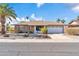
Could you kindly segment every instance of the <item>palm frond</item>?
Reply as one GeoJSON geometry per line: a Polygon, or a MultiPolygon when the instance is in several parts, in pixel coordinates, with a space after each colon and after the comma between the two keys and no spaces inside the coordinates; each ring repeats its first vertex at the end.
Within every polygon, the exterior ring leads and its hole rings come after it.
{"type": "Polygon", "coordinates": [[[14,10],[10,8],[7,9],[7,14],[10,15],[14,15],[16,17],[18,15],[16,15],[14,10]]]}
{"type": "Polygon", "coordinates": [[[8,17],[10,21],[12,21],[11,17],[8,17]]]}
{"type": "Polygon", "coordinates": [[[16,19],[16,15],[12,14],[10,16],[15,19],[16,19]]]}
{"type": "Polygon", "coordinates": [[[1,3],[0,6],[1,7],[5,8],[9,6],[7,3],[1,3]]]}

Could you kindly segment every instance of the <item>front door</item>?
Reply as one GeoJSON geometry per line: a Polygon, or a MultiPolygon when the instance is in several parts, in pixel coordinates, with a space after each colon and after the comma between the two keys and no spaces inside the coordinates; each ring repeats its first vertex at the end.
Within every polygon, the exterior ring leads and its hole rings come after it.
{"type": "Polygon", "coordinates": [[[35,26],[34,29],[35,27],[34,32],[35,33],[41,33],[41,28],[45,27],[43,26],[35,26]]]}

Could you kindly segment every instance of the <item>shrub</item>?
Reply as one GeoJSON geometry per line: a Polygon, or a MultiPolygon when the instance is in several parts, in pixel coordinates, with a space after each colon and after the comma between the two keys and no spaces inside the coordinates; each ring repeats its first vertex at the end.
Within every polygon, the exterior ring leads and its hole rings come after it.
{"type": "Polygon", "coordinates": [[[72,35],[79,34],[79,28],[69,28],[65,31],[69,34],[72,35]]]}
{"type": "Polygon", "coordinates": [[[33,33],[33,31],[31,30],[29,30],[29,33],[33,33]]]}
{"type": "Polygon", "coordinates": [[[10,26],[7,26],[7,31],[11,33],[12,31],[13,33],[15,29],[13,28],[15,27],[10,26]]]}
{"type": "Polygon", "coordinates": [[[43,34],[46,34],[47,33],[47,29],[48,28],[44,27],[40,29],[43,34]]]}

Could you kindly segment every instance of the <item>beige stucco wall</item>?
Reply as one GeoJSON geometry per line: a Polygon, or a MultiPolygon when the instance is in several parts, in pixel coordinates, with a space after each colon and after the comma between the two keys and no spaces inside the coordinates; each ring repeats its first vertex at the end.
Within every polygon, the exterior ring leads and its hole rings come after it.
{"type": "Polygon", "coordinates": [[[69,34],[67,32],[68,26],[66,26],[68,25],[64,26],[64,34],[69,34]]]}
{"type": "Polygon", "coordinates": [[[78,29],[79,31],[79,27],[75,27],[69,26],[71,27],[65,26],[64,27],[64,34],[65,34],[69,35],[68,30],[73,29],[71,30],[75,32],[73,33],[79,33],[78,29]]]}

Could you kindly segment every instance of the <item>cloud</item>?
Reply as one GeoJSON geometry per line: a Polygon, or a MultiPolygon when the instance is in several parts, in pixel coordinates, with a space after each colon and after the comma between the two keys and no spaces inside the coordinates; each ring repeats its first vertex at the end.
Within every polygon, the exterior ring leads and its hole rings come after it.
{"type": "Polygon", "coordinates": [[[36,17],[34,13],[31,15],[31,18],[36,19],[36,17]]]}
{"type": "Polygon", "coordinates": [[[18,22],[16,21],[17,20],[11,17],[10,16],[11,20],[9,18],[6,18],[6,24],[10,22],[10,24],[16,24],[18,22]],[[12,21],[11,20],[12,20],[12,21]]]}
{"type": "Polygon", "coordinates": [[[44,19],[41,17],[39,17],[34,20],[38,21],[42,21],[44,19]]]}
{"type": "Polygon", "coordinates": [[[18,22],[19,21],[29,21],[31,20],[24,18],[26,17],[22,17],[20,18],[16,18],[18,22]]]}
{"type": "Polygon", "coordinates": [[[17,17],[16,20],[14,18],[10,18],[13,20],[11,22],[9,18],[6,18],[6,24],[10,22],[10,24],[16,24],[22,21],[29,21],[31,20],[24,18],[26,17],[20,17],[22,18],[17,17]]]}
{"type": "Polygon", "coordinates": [[[36,3],[38,8],[39,8],[43,5],[45,4],[43,3],[36,3]]]}
{"type": "Polygon", "coordinates": [[[38,21],[40,21],[44,19],[41,17],[35,17],[37,16],[33,13],[31,16],[32,19],[38,21]]]}
{"type": "Polygon", "coordinates": [[[72,10],[75,12],[79,12],[79,5],[75,5],[77,6],[72,7],[72,10]]]}
{"type": "Polygon", "coordinates": [[[71,7],[71,10],[75,12],[79,12],[79,3],[67,3],[67,5],[70,9],[71,7]]]}

